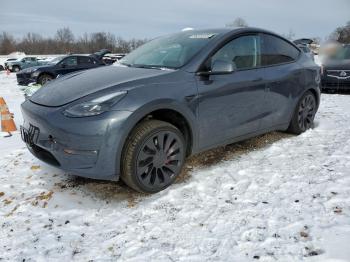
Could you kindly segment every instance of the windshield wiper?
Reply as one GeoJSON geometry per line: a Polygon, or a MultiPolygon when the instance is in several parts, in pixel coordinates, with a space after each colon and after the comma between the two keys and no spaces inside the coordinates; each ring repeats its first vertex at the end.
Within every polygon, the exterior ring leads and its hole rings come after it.
{"type": "Polygon", "coordinates": [[[172,68],[164,66],[157,66],[149,65],[137,64],[133,64],[129,66],[131,66],[137,68],[155,69],[160,70],[174,70],[174,68],[172,68]]]}

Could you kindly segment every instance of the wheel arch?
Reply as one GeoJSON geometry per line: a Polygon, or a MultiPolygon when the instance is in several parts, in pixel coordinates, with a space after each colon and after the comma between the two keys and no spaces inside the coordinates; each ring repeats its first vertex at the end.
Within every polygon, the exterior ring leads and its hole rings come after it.
{"type": "Polygon", "coordinates": [[[127,139],[132,131],[139,123],[148,119],[155,119],[167,122],[175,126],[183,133],[187,143],[186,155],[189,155],[196,151],[197,145],[198,131],[195,124],[196,119],[194,113],[173,101],[167,99],[160,101],[155,101],[149,104],[145,105],[140,108],[136,110],[125,120],[124,131],[121,135],[121,141],[123,141],[118,147],[116,152],[117,160],[116,164],[117,174],[119,174],[121,169],[121,159],[127,139]]]}
{"type": "Polygon", "coordinates": [[[293,116],[293,115],[297,107],[300,100],[304,95],[305,93],[310,92],[314,95],[316,100],[317,106],[317,111],[320,104],[320,91],[313,87],[308,87],[310,88],[306,88],[300,91],[296,97],[292,105],[292,110],[291,110],[289,115],[288,116],[289,122],[288,120],[289,126],[292,120],[293,116]]]}
{"type": "Polygon", "coordinates": [[[311,89],[306,90],[303,94],[308,91],[310,91],[315,97],[317,105],[317,109],[319,107],[320,103],[320,93],[315,90],[314,88],[309,88],[311,89]]]}
{"type": "Polygon", "coordinates": [[[176,102],[169,99],[154,101],[134,111],[127,121],[129,122],[126,134],[129,135],[130,133],[137,124],[148,119],[154,119],[164,121],[169,123],[173,125],[179,129],[183,133],[184,137],[189,144],[187,150],[187,156],[191,153],[193,148],[196,147],[197,135],[197,131],[195,123],[196,118],[193,112],[185,108],[176,102]]]}
{"type": "Polygon", "coordinates": [[[43,71],[39,73],[36,80],[38,81],[41,76],[44,75],[48,75],[54,78],[53,79],[57,78],[56,77],[55,74],[54,74],[51,72],[45,71],[43,71]]]}
{"type": "Polygon", "coordinates": [[[19,70],[19,72],[22,68],[20,64],[14,64],[13,66],[12,64],[12,68],[13,70],[16,66],[19,70]]]}

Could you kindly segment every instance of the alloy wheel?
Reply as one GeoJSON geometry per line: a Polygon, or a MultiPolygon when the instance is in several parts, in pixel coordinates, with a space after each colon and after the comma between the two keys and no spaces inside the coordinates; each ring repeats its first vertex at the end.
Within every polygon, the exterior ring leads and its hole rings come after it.
{"type": "Polygon", "coordinates": [[[160,131],[147,139],[141,147],[136,160],[136,170],[139,181],[141,183],[146,187],[155,189],[164,187],[170,184],[181,170],[182,163],[184,160],[184,146],[181,139],[176,133],[169,131],[160,131]]]}
{"type": "Polygon", "coordinates": [[[314,117],[316,110],[316,102],[314,96],[311,94],[309,94],[304,97],[299,106],[298,115],[298,124],[301,130],[305,131],[311,127],[313,123],[314,117]]]}
{"type": "Polygon", "coordinates": [[[45,76],[45,77],[42,78],[42,85],[44,85],[52,80],[50,77],[45,76]]]}

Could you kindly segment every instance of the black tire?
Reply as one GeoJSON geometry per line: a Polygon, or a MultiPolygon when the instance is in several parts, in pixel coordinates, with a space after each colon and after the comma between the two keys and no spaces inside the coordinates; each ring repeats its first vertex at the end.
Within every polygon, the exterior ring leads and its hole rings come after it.
{"type": "Polygon", "coordinates": [[[0,66],[0,71],[1,71],[5,70],[3,66],[1,64],[0,66]]]}
{"type": "Polygon", "coordinates": [[[13,72],[18,72],[22,69],[18,66],[13,66],[12,69],[13,72]]]}
{"type": "Polygon", "coordinates": [[[128,186],[141,193],[156,193],[166,188],[172,184],[181,171],[185,160],[186,150],[185,140],[181,132],[174,126],[166,122],[155,120],[149,120],[142,122],[135,127],[128,138],[124,147],[121,160],[121,178],[128,186]]]}
{"type": "Polygon", "coordinates": [[[50,81],[54,79],[51,75],[47,74],[43,74],[39,76],[38,80],[38,84],[43,85],[44,85],[50,81]]]}
{"type": "Polygon", "coordinates": [[[300,99],[295,109],[291,120],[290,125],[287,131],[294,134],[300,134],[304,132],[308,129],[313,127],[313,123],[314,119],[317,109],[317,104],[315,95],[311,92],[307,91],[300,99]]]}

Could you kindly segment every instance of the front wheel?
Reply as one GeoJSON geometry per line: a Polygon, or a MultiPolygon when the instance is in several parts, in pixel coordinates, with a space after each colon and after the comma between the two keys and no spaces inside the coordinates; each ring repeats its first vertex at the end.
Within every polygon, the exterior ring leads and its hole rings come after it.
{"type": "Polygon", "coordinates": [[[47,74],[45,74],[41,75],[38,79],[38,84],[43,85],[44,85],[54,79],[53,78],[52,76],[47,74]]]}
{"type": "Polygon", "coordinates": [[[20,67],[18,66],[13,66],[13,71],[15,72],[19,72],[20,71],[20,67]]]}
{"type": "Polygon", "coordinates": [[[186,147],[184,138],[181,132],[174,126],[166,122],[155,120],[149,120],[140,123],[131,133],[127,141],[123,151],[121,170],[121,179],[129,186],[137,191],[144,193],[156,193],[166,188],[173,183],[176,178],[180,173],[185,160],[186,147]]]}
{"type": "Polygon", "coordinates": [[[316,98],[315,98],[314,94],[309,91],[307,91],[301,98],[298,103],[293,115],[288,131],[295,134],[300,134],[304,132],[308,129],[312,127],[317,108],[316,98]]]}

